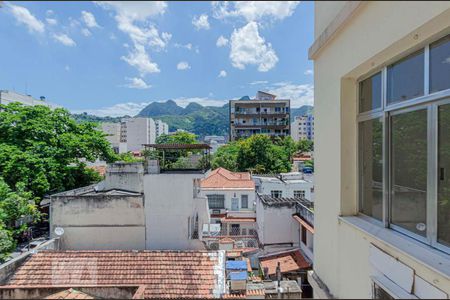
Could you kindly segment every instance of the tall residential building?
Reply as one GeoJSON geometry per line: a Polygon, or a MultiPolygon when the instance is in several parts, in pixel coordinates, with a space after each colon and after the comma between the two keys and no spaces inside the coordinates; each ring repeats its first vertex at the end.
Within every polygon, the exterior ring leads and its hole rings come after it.
{"type": "Polygon", "coordinates": [[[450,295],[450,136],[450,2],[428,1],[407,2],[397,1],[352,1],[322,2],[315,2],[315,41],[309,51],[310,58],[314,60],[315,92],[315,158],[314,273],[309,274],[308,279],[314,289],[314,298],[345,298],[414,299],[421,298],[448,299],[450,295]]]}
{"type": "Polygon", "coordinates": [[[314,140],[314,116],[312,115],[307,115],[305,116],[299,116],[295,117],[294,122],[292,122],[291,127],[291,137],[296,141],[307,139],[308,140],[314,140]]]}
{"type": "Polygon", "coordinates": [[[101,128],[103,132],[107,134],[106,138],[110,143],[113,149],[116,153],[119,153],[120,138],[121,130],[121,124],[119,123],[108,123],[104,122],[106,123],[101,123],[101,128]]]}
{"type": "Polygon", "coordinates": [[[17,102],[21,103],[26,106],[43,105],[51,108],[55,108],[60,107],[57,105],[46,101],[45,96],[41,96],[39,100],[34,98],[30,95],[24,95],[13,91],[5,90],[0,90],[0,104],[2,104],[6,105],[10,103],[17,102]]]}
{"type": "Polygon", "coordinates": [[[265,92],[258,91],[255,99],[230,100],[230,141],[248,137],[254,134],[265,134],[271,136],[290,136],[290,99],[276,99],[276,96],[265,92]]]}
{"type": "Polygon", "coordinates": [[[169,132],[169,128],[168,124],[160,120],[155,120],[155,124],[156,138],[164,134],[166,134],[166,136],[169,132]]]}
{"type": "Polygon", "coordinates": [[[153,144],[156,139],[156,132],[155,121],[150,118],[139,117],[135,118],[124,119],[121,121],[120,144],[120,153],[127,152],[140,151],[144,149],[143,144],[153,144]]]}

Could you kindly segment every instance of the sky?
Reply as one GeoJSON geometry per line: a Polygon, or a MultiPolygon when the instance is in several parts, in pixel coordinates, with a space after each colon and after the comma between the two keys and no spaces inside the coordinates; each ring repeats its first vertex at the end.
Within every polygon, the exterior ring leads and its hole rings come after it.
{"type": "Polygon", "coordinates": [[[13,90],[36,97],[45,96],[48,101],[62,106],[73,112],[86,112],[101,116],[119,116],[136,114],[150,102],[172,99],[183,107],[194,101],[203,105],[221,106],[231,99],[239,98],[245,95],[254,96],[258,89],[276,94],[280,98],[290,98],[292,107],[313,104],[313,64],[308,59],[307,50],[313,42],[313,3],[292,1],[276,2],[121,2],[4,2],[0,8],[0,40],[5,41],[0,48],[0,89],[13,90]]]}

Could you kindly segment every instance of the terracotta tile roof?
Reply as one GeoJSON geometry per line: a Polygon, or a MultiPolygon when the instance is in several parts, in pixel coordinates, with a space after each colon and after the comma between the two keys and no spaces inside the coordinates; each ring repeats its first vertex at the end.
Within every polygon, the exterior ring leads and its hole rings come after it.
{"type": "Polygon", "coordinates": [[[247,289],[246,292],[246,296],[265,296],[265,289],[247,289]]]}
{"type": "Polygon", "coordinates": [[[244,293],[238,293],[236,294],[226,294],[222,296],[222,299],[246,299],[246,294],[244,293]]]}
{"type": "Polygon", "coordinates": [[[310,263],[306,260],[299,250],[295,250],[293,251],[285,252],[277,254],[264,257],[260,257],[260,264],[263,270],[268,267],[268,273],[265,275],[272,275],[276,274],[276,270],[278,262],[280,262],[281,273],[291,272],[297,270],[309,268],[311,267],[310,263]]]}
{"type": "Polygon", "coordinates": [[[226,169],[222,168],[218,168],[210,172],[207,178],[201,179],[200,188],[217,189],[250,189],[255,190],[255,184],[253,181],[249,172],[232,172],[226,169]]]}
{"type": "Polygon", "coordinates": [[[63,287],[82,286],[121,286],[128,285],[145,286],[144,298],[213,298],[213,291],[219,284],[215,271],[224,257],[224,251],[118,251],[42,251],[31,256],[14,274],[7,284],[11,286],[59,286],[63,287]]]}
{"type": "Polygon", "coordinates": [[[78,291],[74,289],[70,288],[70,289],[65,290],[48,296],[43,299],[95,299],[95,298],[85,293],[78,291]]]}

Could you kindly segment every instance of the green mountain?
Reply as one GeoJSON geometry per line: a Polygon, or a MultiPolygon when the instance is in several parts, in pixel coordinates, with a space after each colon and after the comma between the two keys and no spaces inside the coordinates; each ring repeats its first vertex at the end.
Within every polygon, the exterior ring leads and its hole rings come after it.
{"type": "MultiPolygon", "coordinates": [[[[203,106],[197,103],[193,102],[184,108],[178,106],[173,100],[169,100],[165,102],[153,102],[140,111],[137,116],[144,117],[151,117],[155,119],[160,119],[169,124],[169,131],[175,131],[178,129],[183,129],[195,133],[201,138],[207,135],[228,135],[229,125],[229,105],[227,104],[220,107],[210,106],[203,106]]],[[[81,114],[74,114],[73,116],[76,120],[81,121],[108,122],[119,122],[122,117],[101,117],[90,115],[85,113],[81,114]]],[[[311,114],[313,111],[313,106],[305,105],[299,108],[291,108],[291,121],[297,116],[311,114]]]]}

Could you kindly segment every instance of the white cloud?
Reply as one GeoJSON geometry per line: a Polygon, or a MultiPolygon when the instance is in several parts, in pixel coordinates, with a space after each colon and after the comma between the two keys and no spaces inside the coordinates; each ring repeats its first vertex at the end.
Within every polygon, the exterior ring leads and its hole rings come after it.
{"type": "Polygon", "coordinates": [[[84,36],[88,37],[92,35],[92,33],[88,30],[90,29],[84,28],[82,30],[81,28],[81,32],[84,36]]]}
{"type": "MultiPolygon", "coordinates": [[[[186,107],[189,103],[195,102],[203,106],[222,106],[228,102],[228,100],[225,100],[213,99],[205,97],[178,97],[180,98],[173,99],[177,104],[178,105],[182,107],[186,107]]],[[[162,102],[164,101],[160,101],[158,102],[162,102]]]]}
{"type": "Polygon", "coordinates": [[[63,34],[53,34],[53,38],[57,41],[66,46],[76,46],[76,45],[75,41],[68,36],[69,35],[63,34]]]}
{"type": "Polygon", "coordinates": [[[197,46],[192,45],[191,43],[183,44],[178,43],[174,43],[174,47],[177,48],[184,48],[190,51],[195,51],[198,55],[199,51],[199,47],[197,46]]]}
{"type": "Polygon", "coordinates": [[[446,58],[443,62],[443,63],[450,64],[450,56],[446,58]]]}
{"type": "Polygon", "coordinates": [[[144,46],[137,44],[134,48],[129,54],[128,56],[122,56],[121,59],[128,63],[130,66],[134,67],[139,71],[142,76],[148,73],[156,73],[161,72],[157,64],[151,61],[150,57],[146,52],[144,46]]]}
{"type": "Polygon", "coordinates": [[[203,29],[207,30],[210,29],[210,25],[208,19],[208,15],[204,14],[201,15],[197,17],[196,15],[193,19],[192,22],[192,23],[197,30],[203,29]]]}
{"type": "Polygon", "coordinates": [[[94,16],[91,12],[83,11],[81,13],[81,17],[84,22],[85,23],[87,27],[92,28],[99,27],[94,16]]]}
{"type": "Polygon", "coordinates": [[[299,107],[303,105],[313,105],[314,101],[314,86],[311,84],[293,84],[289,82],[281,82],[275,84],[270,88],[268,92],[276,95],[278,99],[291,99],[291,107],[299,107]]]}
{"type": "Polygon", "coordinates": [[[109,37],[111,40],[116,40],[117,38],[114,33],[111,33],[109,37]]]}
{"type": "Polygon", "coordinates": [[[54,15],[54,11],[52,10],[47,10],[46,12],[46,16],[50,16],[54,15]]]}
{"type": "Polygon", "coordinates": [[[305,71],[304,74],[305,75],[313,75],[313,70],[311,69],[309,69],[305,71]]]}
{"type": "Polygon", "coordinates": [[[241,28],[233,31],[231,38],[231,47],[230,58],[233,66],[239,69],[245,69],[245,65],[257,65],[260,72],[264,72],[268,71],[274,67],[278,61],[278,58],[270,43],[266,43],[264,39],[259,35],[258,28],[258,24],[255,22],[251,22],[241,28]]]}
{"type": "Polygon", "coordinates": [[[179,62],[177,65],[177,69],[180,70],[186,70],[191,68],[189,64],[187,62],[183,61],[179,62]]]}
{"type": "Polygon", "coordinates": [[[227,72],[225,70],[221,70],[218,76],[219,77],[226,77],[227,76],[227,72]]]}
{"type": "Polygon", "coordinates": [[[95,3],[105,9],[112,10],[116,13],[115,18],[119,30],[128,35],[134,45],[128,49],[128,56],[120,57],[129,64],[137,69],[141,74],[152,73],[160,71],[157,63],[151,61],[148,52],[148,47],[157,51],[162,50],[166,47],[172,36],[170,33],[164,32],[160,34],[155,25],[150,23],[150,19],[165,13],[167,6],[165,2],[161,1],[153,2],[125,1],[121,2],[105,1],[100,1],[95,3]]]}
{"type": "Polygon", "coordinates": [[[248,83],[251,85],[255,85],[266,84],[269,82],[264,80],[260,80],[259,81],[255,81],[248,83]]]}
{"type": "Polygon", "coordinates": [[[134,116],[138,114],[138,113],[150,103],[146,102],[138,103],[129,102],[127,103],[122,103],[116,104],[112,106],[99,108],[99,109],[72,110],[73,113],[81,113],[85,112],[89,114],[105,117],[104,116],[118,117],[127,115],[130,116],[134,116]]]}
{"type": "Polygon", "coordinates": [[[58,24],[58,21],[56,19],[52,18],[46,18],[46,22],[50,25],[54,25],[53,26],[58,24]]]}
{"type": "Polygon", "coordinates": [[[45,32],[45,27],[44,23],[39,20],[33,15],[30,12],[27,8],[20,6],[15,5],[8,3],[8,6],[12,15],[13,15],[17,22],[26,25],[30,33],[36,32],[41,33],[45,32]]]}
{"type": "Polygon", "coordinates": [[[128,84],[125,85],[126,87],[136,89],[147,89],[151,88],[151,85],[149,85],[141,78],[136,78],[138,77],[129,78],[128,77],[124,78],[128,81],[128,84]]]}
{"type": "Polygon", "coordinates": [[[216,42],[216,46],[218,47],[222,47],[227,45],[229,41],[228,39],[221,35],[217,40],[216,42]]]}
{"type": "Polygon", "coordinates": [[[216,1],[212,3],[213,9],[213,16],[218,19],[222,19],[232,17],[240,17],[245,18],[248,22],[255,21],[260,21],[268,19],[275,20],[281,20],[292,15],[300,1],[238,1],[234,2],[222,1],[216,1]]]}

